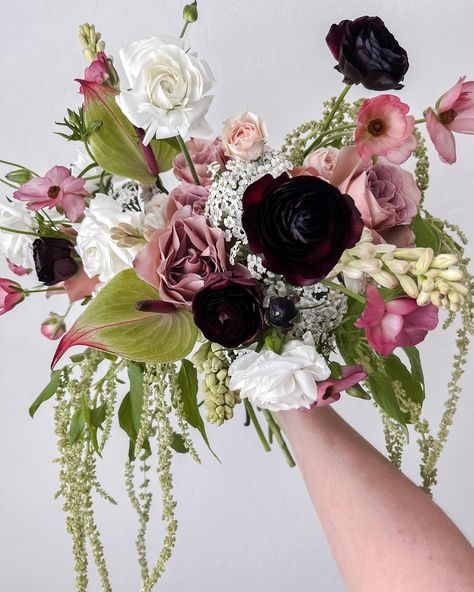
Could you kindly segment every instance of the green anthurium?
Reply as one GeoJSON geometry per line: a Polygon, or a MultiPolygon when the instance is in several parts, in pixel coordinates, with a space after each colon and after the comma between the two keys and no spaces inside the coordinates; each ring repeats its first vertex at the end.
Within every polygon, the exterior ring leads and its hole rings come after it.
{"type": "Polygon", "coordinates": [[[139,362],[164,363],[180,360],[190,353],[196,341],[198,333],[190,312],[184,309],[178,309],[167,303],[160,302],[158,290],[139,279],[134,270],[130,269],[121,272],[107,284],[91,302],[83,313],[60,341],[53,360],[53,368],[67,350],[73,346],[83,345],[139,362]],[[150,301],[154,306],[136,306],[150,301]]]}

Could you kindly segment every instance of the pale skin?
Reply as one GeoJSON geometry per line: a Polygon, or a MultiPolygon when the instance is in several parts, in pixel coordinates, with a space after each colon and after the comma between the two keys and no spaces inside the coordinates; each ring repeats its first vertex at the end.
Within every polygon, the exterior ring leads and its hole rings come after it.
{"type": "Polygon", "coordinates": [[[349,592],[474,592],[474,552],[472,546],[457,527],[435,503],[352,428],[329,406],[305,413],[296,411],[278,412],[277,417],[287,436],[347,588],[349,592]]]}

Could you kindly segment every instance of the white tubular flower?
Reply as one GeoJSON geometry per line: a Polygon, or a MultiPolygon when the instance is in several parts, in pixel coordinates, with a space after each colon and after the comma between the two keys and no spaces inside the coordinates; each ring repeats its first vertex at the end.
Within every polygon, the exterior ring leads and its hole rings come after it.
{"type": "Polygon", "coordinates": [[[106,283],[122,270],[132,267],[134,258],[143,245],[139,244],[129,247],[120,247],[114,239],[112,230],[124,223],[136,229],[138,233],[143,232],[143,212],[122,211],[121,206],[110,196],[99,194],[91,202],[90,207],[86,209],[84,220],[76,228],[78,232],[77,241],[77,250],[82,260],[85,272],[91,277],[98,275],[101,282],[106,283]]]}
{"type": "MultiPolygon", "coordinates": [[[[0,230],[0,250],[13,264],[21,267],[27,269],[34,267],[32,245],[35,237],[33,236],[0,230]]],[[[16,200],[9,202],[5,200],[0,200],[0,226],[18,231],[27,232],[34,232],[35,228],[35,223],[25,203],[16,200]]]]}
{"type": "Polygon", "coordinates": [[[123,90],[116,100],[125,115],[133,125],[146,130],[144,143],[148,144],[153,138],[167,138],[176,136],[177,134],[195,136],[207,135],[211,130],[204,118],[212,100],[212,96],[206,96],[215,83],[213,76],[206,62],[185,51],[183,40],[153,37],[134,42],[128,48],[120,50],[120,57],[131,88],[130,90],[123,90]]]}
{"type": "Polygon", "coordinates": [[[316,381],[326,380],[330,375],[330,371],[323,356],[316,351],[313,338],[310,333],[306,333],[302,340],[292,340],[286,343],[280,356],[271,350],[264,350],[259,353],[252,350],[247,350],[232,363],[229,368],[230,381],[229,389],[240,391],[241,397],[246,398],[259,407],[275,411],[302,408],[308,408],[317,400],[317,388],[316,381]]]}

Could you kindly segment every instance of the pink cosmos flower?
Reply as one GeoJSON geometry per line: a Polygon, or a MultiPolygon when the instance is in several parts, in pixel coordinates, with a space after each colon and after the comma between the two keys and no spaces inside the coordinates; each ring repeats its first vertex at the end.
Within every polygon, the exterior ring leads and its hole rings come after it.
{"type": "Polygon", "coordinates": [[[22,277],[20,276],[28,275],[33,270],[30,268],[25,268],[19,265],[14,264],[11,260],[7,258],[7,264],[10,270],[16,275],[22,277]]]}
{"type": "Polygon", "coordinates": [[[393,95],[385,94],[364,101],[359,111],[356,124],[355,139],[356,148],[362,160],[366,161],[373,156],[384,156],[391,162],[395,164],[401,164],[407,160],[416,147],[416,140],[412,133],[415,125],[415,117],[407,115],[409,106],[401,102],[399,98],[393,95]]]}
{"type": "Polygon", "coordinates": [[[456,147],[453,132],[468,134],[474,134],[474,81],[465,82],[465,75],[449,90],[438,100],[436,111],[430,108],[427,110],[426,117],[427,130],[442,162],[452,165],[456,160],[456,147]]]}
{"type": "Polygon", "coordinates": [[[75,222],[82,216],[85,208],[85,199],[89,194],[84,188],[86,181],[83,179],[78,179],[71,175],[70,169],[62,166],[55,166],[47,172],[45,177],[35,178],[23,185],[13,193],[13,197],[21,201],[26,201],[29,209],[35,211],[45,208],[58,208],[62,209],[70,221],[75,222]]]}
{"type": "Polygon", "coordinates": [[[209,190],[205,187],[184,182],[170,192],[168,198],[165,209],[165,216],[169,221],[178,210],[185,206],[191,206],[193,210],[196,214],[204,214],[204,208],[209,195],[209,190]]]}
{"type": "Polygon", "coordinates": [[[0,316],[11,310],[18,304],[24,300],[25,295],[21,287],[18,283],[5,278],[0,278],[0,316]]]}
{"type": "Polygon", "coordinates": [[[369,343],[375,351],[384,356],[390,355],[396,347],[414,346],[423,341],[429,331],[436,328],[438,321],[438,309],[431,303],[423,307],[418,306],[415,299],[407,297],[397,298],[386,303],[377,289],[370,284],[366,291],[367,303],[362,315],[355,323],[356,328],[364,328],[367,339],[369,343]]]}
{"type": "Polygon", "coordinates": [[[342,378],[338,379],[331,378],[317,383],[318,395],[317,399],[312,407],[322,407],[338,401],[340,398],[340,393],[354,386],[367,377],[367,374],[361,364],[342,366],[342,378]]]}
{"type": "MultiPolygon", "coordinates": [[[[208,166],[214,163],[218,164],[221,171],[225,171],[225,164],[227,160],[222,144],[218,139],[212,140],[199,139],[195,138],[186,142],[186,146],[189,152],[198,176],[200,184],[205,187],[209,187],[212,183],[211,174],[208,169],[208,166]]],[[[178,154],[173,161],[173,171],[177,179],[191,184],[195,183],[185,158],[183,154],[178,154]]]]}
{"type": "Polygon", "coordinates": [[[86,81],[101,84],[109,77],[107,65],[108,56],[102,51],[97,53],[95,60],[91,62],[89,66],[84,70],[84,78],[86,81]]]}

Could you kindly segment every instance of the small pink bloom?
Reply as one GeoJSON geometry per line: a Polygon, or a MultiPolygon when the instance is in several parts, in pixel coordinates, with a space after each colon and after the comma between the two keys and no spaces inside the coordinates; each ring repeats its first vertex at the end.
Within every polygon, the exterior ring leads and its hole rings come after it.
{"type": "Polygon", "coordinates": [[[150,241],[138,254],[133,264],[139,277],[159,290],[161,299],[181,307],[190,307],[194,294],[201,289],[210,274],[225,271],[227,267],[227,259],[223,232],[219,228],[210,228],[205,217],[194,213],[189,205],[178,210],[172,218],[170,228],[156,230],[151,237],[150,241]]]}
{"type": "Polygon", "coordinates": [[[364,328],[367,339],[374,350],[384,356],[390,355],[396,347],[414,346],[423,341],[429,331],[436,328],[438,321],[438,309],[431,303],[423,307],[418,306],[415,299],[407,297],[397,298],[386,303],[377,289],[370,284],[366,291],[367,303],[362,315],[355,323],[356,328],[364,328]]]}
{"type": "Polygon", "coordinates": [[[17,282],[4,278],[0,278],[0,316],[11,310],[18,304],[24,300],[25,295],[21,287],[17,282]]]}
{"type": "Polygon", "coordinates": [[[60,339],[64,335],[66,331],[66,326],[64,321],[64,317],[55,313],[51,313],[48,317],[41,325],[41,332],[46,339],[55,340],[60,339]]]}
{"type": "Polygon", "coordinates": [[[231,158],[246,161],[252,161],[258,159],[264,152],[268,136],[265,122],[259,116],[249,112],[245,112],[228,118],[224,123],[222,134],[222,141],[225,150],[225,154],[231,158]]]}
{"type": "Polygon", "coordinates": [[[453,132],[468,134],[474,134],[474,81],[465,82],[465,75],[449,90],[439,100],[436,110],[429,108],[426,114],[427,131],[443,163],[452,164],[456,161],[456,147],[453,132]]]}
{"type": "MultiPolygon", "coordinates": [[[[209,187],[212,183],[211,174],[208,169],[209,165],[217,163],[221,171],[225,171],[225,164],[227,160],[225,156],[222,144],[219,140],[192,139],[185,143],[189,152],[198,176],[200,184],[205,187],[209,187]]],[[[194,185],[193,177],[183,154],[178,154],[173,161],[173,171],[177,179],[194,185]]]]}
{"type": "Polygon", "coordinates": [[[391,162],[395,164],[401,164],[406,161],[416,147],[416,140],[413,134],[415,122],[414,116],[408,116],[409,106],[401,102],[399,98],[393,95],[385,94],[364,101],[359,111],[356,125],[355,142],[357,150],[362,160],[366,161],[375,156],[384,156],[391,162]]]}
{"type": "Polygon", "coordinates": [[[86,81],[101,84],[109,77],[107,65],[108,57],[104,52],[98,52],[95,59],[84,71],[84,78],[86,81]]]}
{"type": "Polygon", "coordinates": [[[62,166],[55,166],[47,172],[45,177],[35,178],[23,185],[13,193],[13,197],[21,201],[26,201],[29,209],[36,211],[45,208],[59,208],[63,210],[70,221],[75,222],[82,216],[85,208],[85,199],[89,194],[84,188],[86,181],[82,179],[78,179],[71,175],[70,169],[62,166]]]}
{"type": "Polygon", "coordinates": [[[325,148],[320,148],[306,156],[303,162],[303,167],[307,169],[313,175],[318,176],[330,182],[335,172],[340,150],[332,147],[325,148]]]}
{"type": "Polygon", "coordinates": [[[342,378],[338,379],[330,378],[324,381],[317,383],[318,397],[313,406],[321,407],[338,401],[340,397],[340,393],[354,386],[367,377],[367,375],[362,365],[361,364],[342,366],[342,378]]]}
{"type": "Polygon", "coordinates": [[[19,265],[14,264],[14,263],[7,258],[7,264],[10,270],[16,275],[22,277],[20,276],[28,275],[33,270],[30,268],[25,268],[19,265]]]}
{"type": "Polygon", "coordinates": [[[169,221],[178,210],[185,206],[191,206],[193,211],[197,214],[204,214],[204,208],[209,195],[208,189],[202,186],[186,183],[182,183],[170,192],[166,205],[165,212],[165,216],[169,221]]]}

